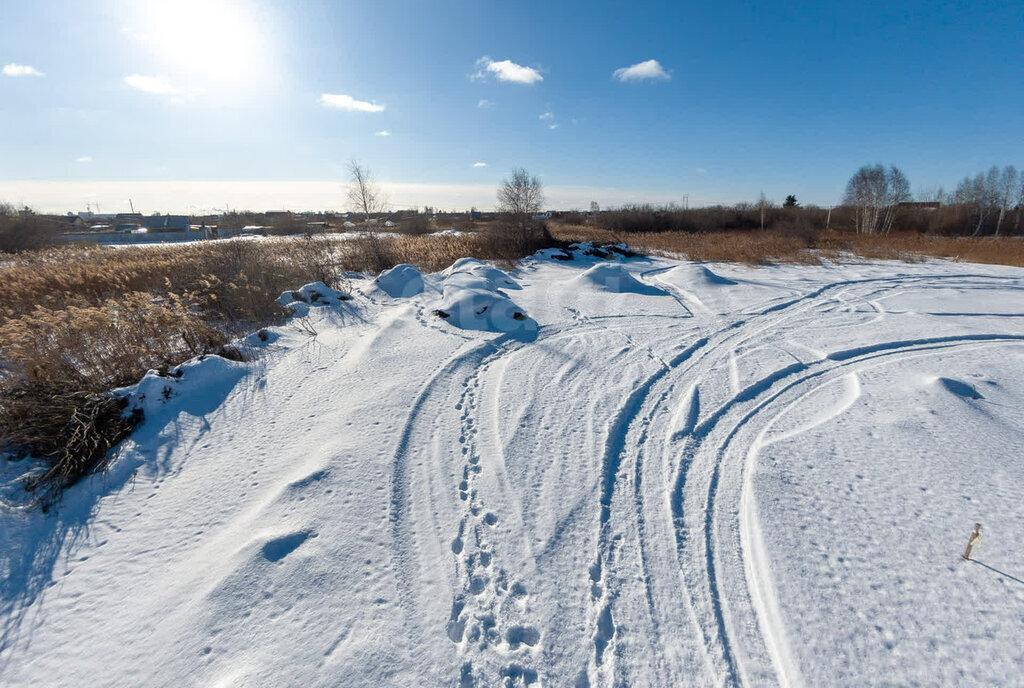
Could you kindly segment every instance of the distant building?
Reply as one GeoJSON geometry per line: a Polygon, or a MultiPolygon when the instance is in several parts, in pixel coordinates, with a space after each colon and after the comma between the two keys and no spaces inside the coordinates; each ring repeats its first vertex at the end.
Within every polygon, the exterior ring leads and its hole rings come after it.
{"type": "Polygon", "coordinates": [[[115,225],[126,225],[143,226],[144,218],[141,213],[117,213],[113,219],[115,225]]]}
{"type": "Polygon", "coordinates": [[[68,232],[86,229],[86,223],[84,219],[78,216],[72,214],[64,215],[44,215],[37,215],[38,218],[51,225],[58,227],[60,231],[68,232]]]}
{"type": "Polygon", "coordinates": [[[141,225],[151,231],[186,231],[190,230],[189,220],[187,216],[177,215],[163,215],[157,214],[143,218],[141,225]]]}

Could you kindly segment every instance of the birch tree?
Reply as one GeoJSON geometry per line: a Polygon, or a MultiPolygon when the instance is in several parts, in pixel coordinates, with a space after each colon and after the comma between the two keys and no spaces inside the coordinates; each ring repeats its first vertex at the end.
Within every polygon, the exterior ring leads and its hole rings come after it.
{"type": "MultiPolygon", "coordinates": [[[[995,235],[999,236],[1005,216],[1009,208],[1018,206],[1020,202],[1019,194],[1021,186],[1021,180],[1017,169],[1012,165],[1008,165],[1003,168],[999,178],[997,190],[999,209],[999,213],[996,227],[995,235]]],[[[1017,215],[1019,216],[1019,209],[1017,215]]]]}
{"type": "Polygon", "coordinates": [[[367,225],[373,215],[383,212],[387,205],[378,185],[374,181],[371,171],[354,160],[349,163],[350,180],[347,189],[347,196],[351,210],[364,215],[367,225]]]}
{"type": "Polygon", "coordinates": [[[896,217],[899,204],[910,199],[910,184],[905,175],[896,166],[891,166],[887,169],[880,164],[873,166],[863,166],[849,180],[844,196],[844,203],[855,208],[855,220],[857,232],[865,234],[878,233],[889,233],[896,217]]]}

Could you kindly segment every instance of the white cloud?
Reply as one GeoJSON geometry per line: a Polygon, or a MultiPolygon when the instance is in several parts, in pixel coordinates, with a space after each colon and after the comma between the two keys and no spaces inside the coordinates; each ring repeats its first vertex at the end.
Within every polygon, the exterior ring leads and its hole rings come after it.
{"type": "Polygon", "coordinates": [[[126,85],[141,91],[152,94],[161,95],[178,96],[182,94],[182,90],[171,84],[166,76],[149,76],[135,74],[124,77],[123,81],[126,85]]]}
{"type": "Polygon", "coordinates": [[[494,102],[486,99],[482,99],[478,101],[477,107],[483,109],[490,109],[496,106],[494,102]]]}
{"type": "Polygon", "coordinates": [[[482,168],[487,167],[487,163],[485,162],[477,162],[472,165],[472,167],[477,168],[482,168]]]}
{"type": "Polygon", "coordinates": [[[76,157],[76,162],[81,163],[91,163],[93,160],[91,156],[81,156],[77,158],[76,157]]]}
{"type": "Polygon", "coordinates": [[[383,130],[375,132],[375,135],[381,137],[385,137],[390,136],[390,132],[387,130],[383,130]]]}
{"type": "Polygon", "coordinates": [[[559,126],[559,124],[557,123],[553,123],[547,126],[551,130],[557,129],[559,126]]]}
{"type": "Polygon", "coordinates": [[[385,110],[386,106],[377,104],[372,102],[360,101],[348,95],[340,94],[331,94],[325,93],[320,96],[319,103],[324,106],[348,111],[367,112],[381,112],[385,110]]]}
{"type": "Polygon", "coordinates": [[[554,116],[552,112],[548,111],[539,115],[539,119],[544,120],[553,120],[554,116]]]}
{"type": "Polygon", "coordinates": [[[488,72],[500,81],[510,82],[531,85],[544,79],[537,69],[520,65],[509,60],[495,61],[486,56],[478,59],[476,65],[479,70],[470,77],[475,80],[484,80],[488,72]]]}
{"type": "Polygon", "coordinates": [[[21,65],[14,63],[10,63],[3,66],[2,71],[3,75],[13,77],[21,77],[25,76],[40,77],[46,76],[45,74],[32,66],[26,65],[21,65]]]}
{"type": "Polygon", "coordinates": [[[704,168],[696,168],[696,170],[695,171],[700,174],[702,174],[706,173],[706,169],[704,168]]]}
{"type": "Polygon", "coordinates": [[[671,76],[656,59],[651,59],[646,61],[638,63],[626,68],[615,69],[613,77],[623,82],[641,80],[669,80],[671,76]]]}

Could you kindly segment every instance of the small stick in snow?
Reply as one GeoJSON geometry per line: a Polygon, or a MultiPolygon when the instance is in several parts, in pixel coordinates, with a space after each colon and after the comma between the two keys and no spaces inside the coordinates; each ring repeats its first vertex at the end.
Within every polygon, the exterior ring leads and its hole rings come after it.
{"type": "Polygon", "coordinates": [[[961,556],[966,560],[970,560],[970,556],[973,545],[974,546],[975,542],[980,540],[980,533],[981,523],[975,523],[973,532],[971,534],[965,551],[961,556]]]}

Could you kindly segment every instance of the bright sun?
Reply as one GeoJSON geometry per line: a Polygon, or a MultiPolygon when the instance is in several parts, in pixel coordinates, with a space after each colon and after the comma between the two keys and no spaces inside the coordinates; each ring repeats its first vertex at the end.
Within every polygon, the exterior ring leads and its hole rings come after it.
{"type": "Polygon", "coordinates": [[[231,84],[239,85],[257,76],[263,66],[268,32],[246,3],[235,0],[157,0],[133,5],[133,26],[129,28],[158,58],[190,81],[222,88],[231,84]]]}

